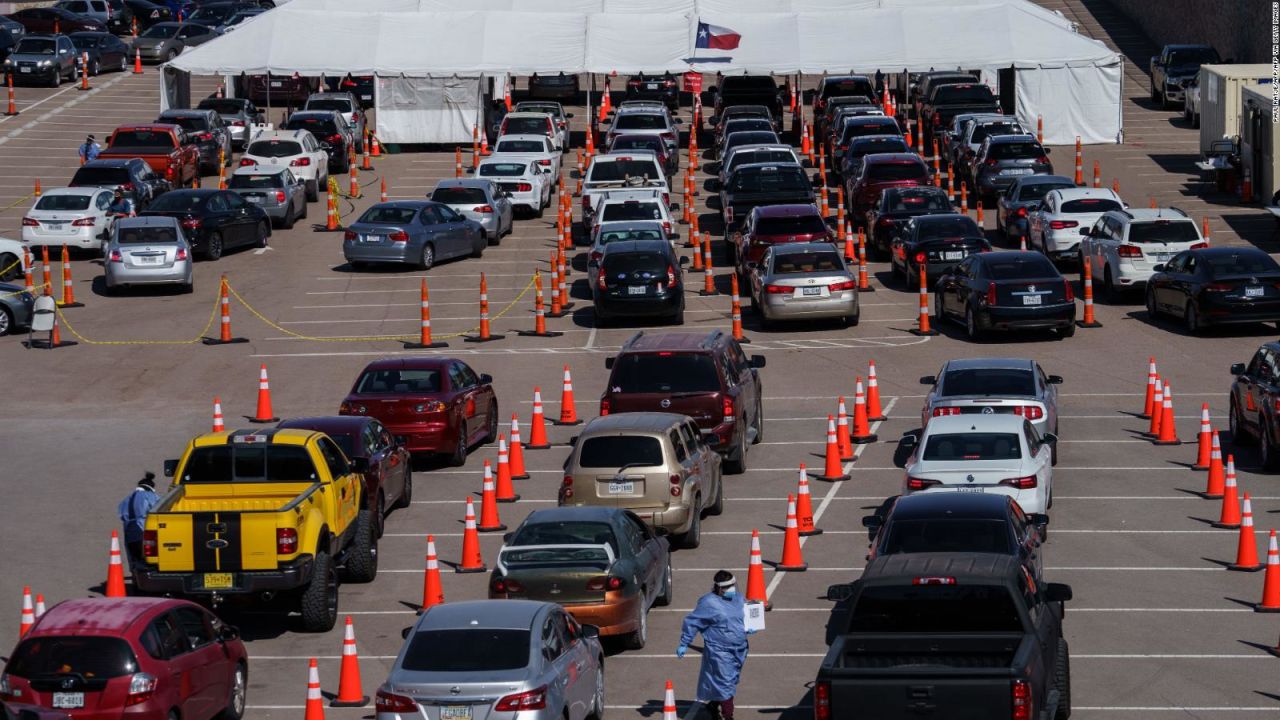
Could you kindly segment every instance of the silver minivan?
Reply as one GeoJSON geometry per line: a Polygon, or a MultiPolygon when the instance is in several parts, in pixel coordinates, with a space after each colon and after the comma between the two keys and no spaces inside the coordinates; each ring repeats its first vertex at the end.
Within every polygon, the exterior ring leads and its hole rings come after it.
{"type": "Polygon", "coordinates": [[[120,218],[116,223],[104,256],[104,282],[106,293],[111,294],[123,286],[167,284],[179,285],[185,294],[193,291],[192,250],[176,218],[164,216],[120,218]]]}

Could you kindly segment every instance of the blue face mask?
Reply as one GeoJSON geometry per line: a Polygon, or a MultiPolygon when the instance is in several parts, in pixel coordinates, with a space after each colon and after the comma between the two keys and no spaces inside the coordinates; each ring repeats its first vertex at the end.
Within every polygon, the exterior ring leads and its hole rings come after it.
{"type": "Polygon", "coordinates": [[[723,593],[723,597],[728,600],[732,600],[737,594],[736,590],[728,590],[723,593]]]}

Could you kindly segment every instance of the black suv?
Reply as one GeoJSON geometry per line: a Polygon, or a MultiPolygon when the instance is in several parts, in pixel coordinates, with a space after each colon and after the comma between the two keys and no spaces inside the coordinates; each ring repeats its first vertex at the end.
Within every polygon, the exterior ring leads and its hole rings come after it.
{"type": "Polygon", "coordinates": [[[171,183],[153,171],[145,161],[137,158],[131,159],[102,159],[90,161],[79,167],[69,184],[69,187],[98,187],[112,189],[122,189],[125,196],[132,200],[137,211],[143,210],[158,197],[173,188],[171,183]]]}
{"type": "Polygon", "coordinates": [[[188,142],[196,147],[200,156],[200,171],[205,174],[217,174],[221,154],[221,161],[224,165],[230,163],[232,158],[232,146],[230,132],[218,112],[212,109],[173,109],[162,112],[155,122],[160,123],[176,124],[183,128],[188,142]]]}
{"type": "Polygon", "coordinates": [[[347,173],[350,169],[350,160],[349,149],[355,144],[350,127],[337,111],[299,111],[291,114],[288,119],[281,127],[286,130],[305,130],[311,133],[329,155],[328,169],[330,173],[347,173]]]}
{"type": "Polygon", "coordinates": [[[683,325],[685,304],[682,265],[688,258],[677,256],[668,240],[628,240],[606,244],[602,258],[597,261],[600,265],[595,285],[592,289],[596,327],[602,327],[613,317],[646,317],[659,316],[676,325],[683,325]]]}
{"type": "Polygon", "coordinates": [[[669,108],[675,110],[678,106],[679,87],[676,78],[671,72],[663,74],[642,74],[633,75],[628,78],[626,89],[626,100],[660,100],[669,108]]]}
{"type": "Polygon", "coordinates": [[[624,412],[667,412],[687,415],[696,421],[704,437],[724,458],[724,471],[731,474],[745,473],[748,445],[763,441],[762,386],[758,371],[766,365],[762,355],[746,356],[732,336],[718,330],[707,333],[637,333],[623,345],[618,355],[605,360],[611,373],[600,401],[600,415],[624,412]]]}

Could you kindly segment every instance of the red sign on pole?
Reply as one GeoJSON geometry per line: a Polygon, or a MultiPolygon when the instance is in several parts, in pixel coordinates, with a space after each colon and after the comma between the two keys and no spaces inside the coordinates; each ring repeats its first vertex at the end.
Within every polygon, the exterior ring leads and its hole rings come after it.
{"type": "Polygon", "coordinates": [[[690,71],[683,74],[682,78],[684,91],[694,93],[698,93],[702,92],[702,74],[699,72],[694,72],[690,71]]]}

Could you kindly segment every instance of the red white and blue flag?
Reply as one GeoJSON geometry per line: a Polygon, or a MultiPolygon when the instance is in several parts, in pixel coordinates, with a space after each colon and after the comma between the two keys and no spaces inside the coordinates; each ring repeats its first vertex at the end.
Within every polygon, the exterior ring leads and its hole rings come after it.
{"type": "Polygon", "coordinates": [[[740,34],[733,30],[725,27],[713,25],[699,21],[695,48],[730,50],[738,48],[741,37],[740,34]]]}

